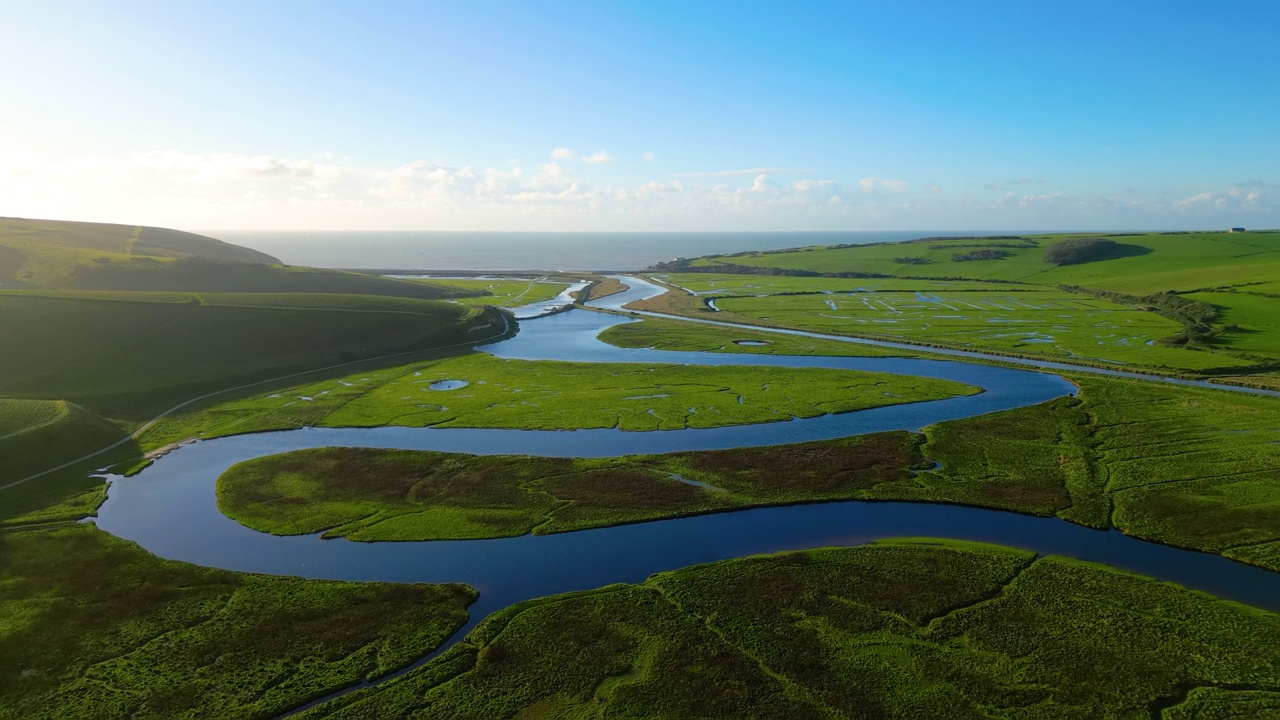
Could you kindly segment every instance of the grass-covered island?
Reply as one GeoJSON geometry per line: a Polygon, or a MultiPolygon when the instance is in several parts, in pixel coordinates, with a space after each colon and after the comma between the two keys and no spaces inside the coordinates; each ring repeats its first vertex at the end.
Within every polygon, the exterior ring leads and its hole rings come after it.
{"type": "Polygon", "coordinates": [[[496,613],[433,662],[385,685],[355,693],[305,713],[306,720],[382,717],[425,719],[552,718],[992,718],[1272,718],[1280,708],[1280,616],[1094,564],[986,545],[923,539],[725,561],[656,575],[646,582],[530,601],[496,613]]]}
{"type": "Polygon", "coordinates": [[[217,486],[219,506],[225,514],[257,530],[286,535],[328,531],[326,536],[365,540],[420,540],[485,538],[558,532],[754,506],[864,497],[880,488],[913,480],[913,470],[927,467],[918,450],[918,439],[907,433],[885,433],[828,442],[762,448],[599,459],[581,459],[487,456],[361,448],[324,448],[264,457],[237,464],[220,477],[217,486]]]}

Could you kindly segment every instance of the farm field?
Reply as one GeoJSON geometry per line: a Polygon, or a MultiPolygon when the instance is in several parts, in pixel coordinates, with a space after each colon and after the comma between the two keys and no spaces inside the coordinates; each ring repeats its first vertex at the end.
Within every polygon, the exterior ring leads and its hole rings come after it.
{"type": "Polygon", "coordinates": [[[1251,716],[1280,704],[1280,674],[1280,617],[1106,567],[989,545],[927,540],[901,540],[854,548],[797,552],[727,561],[658,574],[644,582],[526,602],[491,616],[441,657],[391,684],[356,693],[313,709],[303,718],[592,717],[819,718],[833,717],[986,718],[994,705],[1010,716],[1037,716],[1051,706],[1055,717],[1147,717],[1151,707],[1165,708],[1168,718],[1251,716]]]}
{"type": "Polygon", "coordinates": [[[929,467],[918,451],[919,439],[910,433],[883,433],[834,441],[773,447],[600,459],[537,458],[520,456],[478,456],[433,452],[343,448],[306,450],[250,460],[230,468],[218,481],[219,508],[228,516],[256,530],[282,535],[316,533],[362,541],[472,539],[561,532],[754,506],[865,497],[869,488],[912,481],[913,471],[929,467]]]}
{"type": "Polygon", "coordinates": [[[367,427],[380,425],[546,429],[615,428],[635,431],[719,426],[775,421],[970,394],[977,389],[959,383],[879,373],[807,369],[690,366],[655,364],[617,364],[506,360],[479,353],[459,357],[418,363],[281,389],[168,417],[142,437],[143,447],[157,447],[192,436],[207,437],[313,425],[336,427],[367,427]]]}
{"type": "Polygon", "coordinates": [[[70,525],[0,534],[0,678],[0,718],[132,717],[137,718],[224,718],[269,717],[346,686],[401,668],[438,646],[465,621],[476,593],[465,586],[333,582],[240,574],[159,559],[90,525],[70,525]]]}

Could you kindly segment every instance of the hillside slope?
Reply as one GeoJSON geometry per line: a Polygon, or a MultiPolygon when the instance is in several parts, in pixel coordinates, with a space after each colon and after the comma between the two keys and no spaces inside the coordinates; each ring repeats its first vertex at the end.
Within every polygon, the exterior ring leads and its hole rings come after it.
{"type": "Polygon", "coordinates": [[[278,259],[257,251],[193,233],[154,227],[7,218],[0,220],[0,288],[269,293],[276,292],[341,293],[435,299],[478,296],[481,292],[347,271],[283,266],[278,259]]]}

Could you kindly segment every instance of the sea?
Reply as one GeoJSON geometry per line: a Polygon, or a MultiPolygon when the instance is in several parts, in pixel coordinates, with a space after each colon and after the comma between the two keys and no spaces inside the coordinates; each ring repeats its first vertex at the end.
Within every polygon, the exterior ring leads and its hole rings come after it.
{"type": "Polygon", "coordinates": [[[309,232],[226,231],[206,233],[214,237],[271,254],[287,264],[329,268],[480,271],[517,270],[523,271],[552,270],[633,271],[676,258],[757,250],[769,250],[818,245],[875,243],[929,237],[1018,234],[1024,231],[834,231],[812,232],[309,232]]]}

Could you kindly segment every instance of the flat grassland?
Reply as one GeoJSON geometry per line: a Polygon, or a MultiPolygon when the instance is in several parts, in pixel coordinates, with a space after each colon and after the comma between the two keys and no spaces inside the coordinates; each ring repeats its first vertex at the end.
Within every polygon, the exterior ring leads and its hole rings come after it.
{"type": "Polygon", "coordinates": [[[961,383],[880,373],[827,370],[727,366],[717,367],[630,363],[621,364],[507,360],[476,352],[459,357],[417,363],[298,386],[176,414],[159,422],[140,439],[148,449],[193,436],[206,437],[315,425],[335,427],[424,426],[563,430],[612,427],[636,431],[720,426],[776,421],[972,394],[979,390],[961,383]],[[432,389],[450,381],[466,383],[454,389],[432,389]]]}
{"type": "Polygon", "coordinates": [[[466,586],[351,583],[241,574],[162,560],[88,525],[66,525],[44,530],[0,533],[0,701],[0,718],[247,718],[268,718],[334,691],[406,666],[440,645],[465,622],[476,593],[466,586]]]}
{"type": "Polygon", "coordinates": [[[647,319],[639,321],[612,326],[597,336],[602,341],[619,347],[634,348],[652,348],[658,350],[753,354],[888,357],[919,357],[921,353],[876,347],[871,345],[812,338],[760,331],[744,330],[678,321],[647,319]]]}
{"type": "Polygon", "coordinates": [[[476,296],[456,299],[460,303],[470,305],[490,305],[502,307],[515,307],[551,299],[568,287],[567,283],[550,281],[544,278],[518,279],[441,279],[433,278],[428,281],[434,285],[458,289],[477,294],[476,296]]]}
{"type": "Polygon", "coordinates": [[[378,717],[431,718],[557,717],[842,718],[988,718],[993,708],[1014,717],[1252,717],[1280,707],[1280,617],[1107,567],[975,543],[914,540],[732,560],[654,575],[646,582],[530,601],[494,614],[443,655],[399,680],[319,706],[301,716],[306,720],[378,717]]]}
{"type": "Polygon", "coordinates": [[[600,459],[532,458],[350,448],[305,450],[250,460],[230,468],[217,482],[219,508],[227,515],[256,530],[284,535],[316,533],[362,541],[473,539],[560,532],[755,506],[864,497],[868,489],[913,478],[912,470],[928,467],[918,451],[918,437],[901,432],[787,446],[600,459]]]}
{"type": "Polygon", "coordinates": [[[1035,356],[1057,356],[1072,362],[1129,364],[1159,372],[1245,376],[1250,384],[1277,385],[1274,371],[1280,364],[1280,349],[1271,340],[1280,271],[1280,232],[1086,235],[1040,235],[1002,238],[926,239],[901,243],[823,247],[715,256],[667,264],[655,269],[655,277],[697,295],[692,299],[676,293],[648,302],[646,309],[829,332],[871,336],[1035,356]],[[1056,245],[1083,240],[1103,242],[1095,254],[1063,265],[1045,261],[1056,245]],[[879,274],[885,277],[802,277],[794,274],[879,274]],[[1183,313],[1171,305],[1198,301],[1207,304],[1183,313]],[[710,297],[721,312],[713,314],[705,303],[710,297]]]}
{"type": "Polygon", "coordinates": [[[1172,370],[1198,370],[1252,365],[1248,360],[1156,344],[1183,331],[1183,326],[1157,314],[1095,298],[1050,290],[1018,292],[960,291],[875,292],[834,295],[776,295],[762,298],[736,297],[717,300],[717,307],[726,312],[820,332],[846,332],[970,348],[1168,368],[1172,370]]]}

